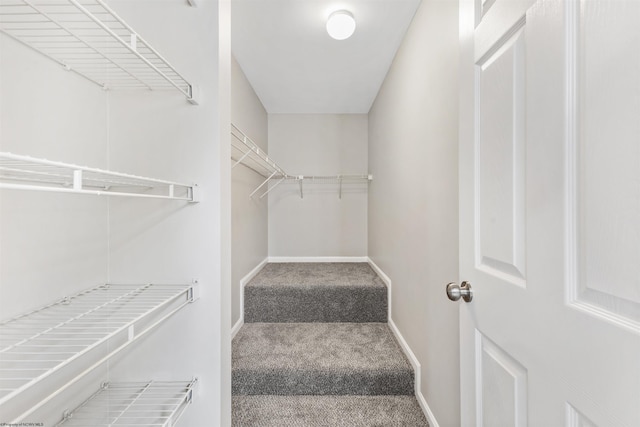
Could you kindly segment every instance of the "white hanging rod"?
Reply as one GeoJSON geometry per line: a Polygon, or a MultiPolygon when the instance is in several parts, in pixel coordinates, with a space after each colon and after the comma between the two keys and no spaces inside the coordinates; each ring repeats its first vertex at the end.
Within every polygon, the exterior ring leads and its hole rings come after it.
{"type": "Polygon", "coordinates": [[[193,399],[194,389],[197,383],[197,378],[190,381],[160,381],[113,383],[103,383],[100,389],[72,411],[65,412],[62,420],[54,427],[67,426],[90,426],[94,427],[129,426],[153,426],[172,427],[176,424],[193,399]]]}
{"type": "Polygon", "coordinates": [[[307,181],[313,181],[321,183],[339,183],[340,181],[347,182],[367,182],[373,179],[372,175],[368,174],[366,175],[343,175],[321,176],[315,176],[303,175],[291,177],[287,177],[286,180],[307,181]]]}
{"type": "MultiPolygon", "coordinates": [[[[0,407],[4,404],[105,343],[116,337],[126,338],[125,342],[68,383],[63,389],[67,387],[151,330],[179,310],[197,299],[197,283],[186,285],[158,285],[154,284],[136,285],[100,285],[7,320],[0,323],[0,407]],[[156,319],[160,314],[165,316],[150,325],[145,324],[146,320],[156,319]]],[[[42,402],[17,420],[22,420],[40,406],[42,402]]],[[[58,389],[46,401],[58,394],[58,389]]]]}
{"type": "Polygon", "coordinates": [[[0,189],[29,190],[97,195],[168,199],[198,202],[198,185],[192,185],[93,168],[4,152],[0,152],[0,189]]]}
{"type": "Polygon", "coordinates": [[[102,0],[2,0],[0,7],[0,32],[35,50],[105,89],[111,88],[160,90],[165,89],[176,89],[187,97],[190,102],[197,103],[192,85],[158,52],[142,38],[102,0]]]}

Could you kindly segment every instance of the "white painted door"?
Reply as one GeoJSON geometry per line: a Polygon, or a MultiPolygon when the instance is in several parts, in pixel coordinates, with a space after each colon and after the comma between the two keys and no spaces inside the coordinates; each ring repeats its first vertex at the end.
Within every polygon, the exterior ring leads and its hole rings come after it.
{"type": "Polygon", "coordinates": [[[524,426],[640,427],[640,0],[461,0],[460,235],[461,240],[460,279],[470,281],[474,294],[471,303],[460,302],[462,426],[495,427],[524,426]]]}

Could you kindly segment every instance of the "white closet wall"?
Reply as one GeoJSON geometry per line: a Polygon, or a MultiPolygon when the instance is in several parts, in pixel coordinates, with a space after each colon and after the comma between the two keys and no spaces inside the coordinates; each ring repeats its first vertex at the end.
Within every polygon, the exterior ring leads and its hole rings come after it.
{"type": "MultiPolygon", "coordinates": [[[[8,190],[0,190],[0,316],[1,320],[57,300],[65,296],[102,283],[137,283],[180,284],[198,280],[200,299],[186,306],[149,334],[69,388],[27,419],[52,425],[61,419],[63,410],[72,409],[96,390],[102,381],[188,380],[198,376],[195,398],[178,424],[186,426],[215,425],[220,420],[222,388],[221,367],[221,228],[218,80],[218,2],[201,1],[196,9],[181,0],[135,1],[109,1],[109,5],[193,84],[199,87],[200,106],[190,105],[179,91],[106,91],[5,36],[0,35],[0,150],[140,175],[198,184],[202,200],[196,204],[178,201],[88,196],[8,190]]],[[[35,391],[15,401],[26,407],[35,404],[38,397],[46,396],[89,364],[81,361],[64,370],[49,383],[33,387],[35,391]]],[[[114,342],[97,351],[104,356],[118,344],[114,342]]]]}
{"type": "MultiPolygon", "coordinates": [[[[269,257],[363,257],[367,255],[367,181],[343,185],[343,195],[339,199],[339,183],[312,183],[306,180],[303,184],[303,198],[301,198],[299,184],[293,180],[281,184],[269,193],[269,257]]],[[[269,114],[269,154],[289,174],[326,176],[333,175],[366,175],[368,171],[368,122],[366,114],[269,114]]]]}
{"type": "MultiPolygon", "coordinates": [[[[250,199],[249,195],[264,181],[263,177],[242,164],[238,164],[232,171],[232,314],[231,321],[234,326],[241,316],[241,308],[240,304],[241,294],[240,280],[267,258],[268,243],[267,239],[268,195],[261,199],[257,196],[250,199]]],[[[263,150],[267,152],[268,124],[267,113],[237,61],[233,57],[231,72],[231,121],[263,150]]]]}
{"type": "Polygon", "coordinates": [[[440,426],[459,426],[459,391],[458,306],[447,302],[444,290],[446,283],[458,280],[458,212],[457,119],[458,7],[455,1],[422,1],[369,114],[369,168],[375,179],[369,189],[369,256],[392,280],[392,319],[421,363],[421,390],[440,426]]]}

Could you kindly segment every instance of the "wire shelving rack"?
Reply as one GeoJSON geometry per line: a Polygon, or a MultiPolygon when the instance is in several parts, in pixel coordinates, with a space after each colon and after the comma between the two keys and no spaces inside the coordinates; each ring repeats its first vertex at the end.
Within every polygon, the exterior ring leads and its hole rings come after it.
{"type": "Polygon", "coordinates": [[[303,198],[303,182],[320,183],[333,183],[339,185],[339,197],[342,197],[343,184],[369,183],[373,178],[371,174],[350,175],[315,176],[307,175],[294,175],[286,173],[274,160],[241,130],[235,125],[231,123],[231,158],[234,162],[231,169],[242,164],[266,179],[251,193],[249,197],[253,197],[257,192],[272,180],[276,180],[276,183],[268,187],[259,197],[262,198],[279,185],[284,182],[298,182],[300,193],[300,197],[303,198]]]}
{"type": "MultiPolygon", "coordinates": [[[[0,406],[49,377],[56,372],[89,354],[103,344],[115,338],[124,342],[68,383],[67,387],[93,369],[148,333],[178,311],[197,299],[196,283],[171,285],[144,284],[140,285],[108,284],[96,286],[47,305],[4,321],[0,323],[0,406]]],[[[31,413],[46,403],[46,399],[32,408],[31,413]]],[[[96,351],[95,356],[104,354],[96,351]]],[[[21,421],[28,413],[16,421],[21,421]]]]}
{"type": "Polygon", "coordinates": [[[103,195],[180,200],[191,202],[198,202],[198,189],[196,185],[192,185],[127,174],[54,161],[9,153],[0,152],[0,189],[32,190],[97,195],[103,195]]]}
{"type": "Polygon", "coordinates": [[[197,379],[189,381],[154,381],[130,383],[104,383],[100,389],[75,409],[65,414],[63,420],[58,423],[56,427],[66,426],[70,427],[87,426],[97,427],[106,426],[155,426],[170,427],[174,426],[192,401],[197,379]]]}
{"type": "Polygon", "coordinates": [[[193,87],[167,60],[138,34],[102,0],[0,0],[0,32],[37,51],[61,65],[106,89],[135,89],[158,90],[175,89],[182,93],[191,103],[196,103],[193,87]]]}
{"type": "MultiPolygon", "coordinates": [[[[269,158],[266,152],[259,147],[254,141],[245,134],[235,125],[231,123],[231,158],[234,162],[232,169],[241,164],[249,168],[266,179],[250,196],[251,197],[270,180],[275,178],[280,180],[287,179],[291,179],[296,177],[287,174],[276,162],[269,158]]],[[[265,193],[260,197],[264,197],[265,193]]]]}

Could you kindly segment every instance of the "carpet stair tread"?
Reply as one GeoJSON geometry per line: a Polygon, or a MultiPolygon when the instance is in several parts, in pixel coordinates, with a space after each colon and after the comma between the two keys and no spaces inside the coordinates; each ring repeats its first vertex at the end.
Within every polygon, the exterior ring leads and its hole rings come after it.
{"type": "Polygon", "coordinates": [[[234,416],[232,427],[371,427],[375,426],[394,427],[428,427],[428,424],[414,396],[268,396],[234,396],[232,403],[234,416]]]}
{"type": "Polygon", "coordinates": [[[387,287],[367,263],[269,263],[244,287],[244,314],[246,323],[261,322],[387,322],[387,287]]]}
{"type": "Polygon", "coordinates": [[[272,287],[283,286],[311,287],[316,286],[339,287],[353,287],[386,288],[385,284],[377,275],[368,263],[268,263],[246,286],[272,287]]]}
{"type": "Polygon", "coordinates": [[[386,324],[380,323],[250,323],[244,325],[233,340],[232,355],[233,395],[267,394],[280,395],[299,395],[303,394],[320,395],[412,395],[414,391],[413,370],[386,324]]]}

